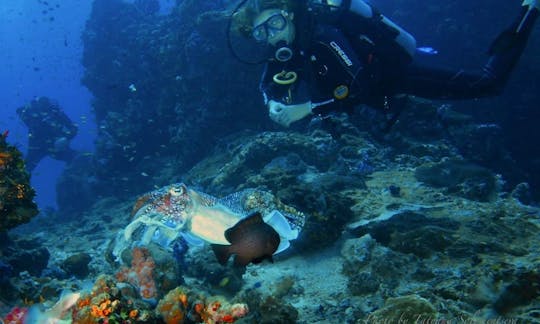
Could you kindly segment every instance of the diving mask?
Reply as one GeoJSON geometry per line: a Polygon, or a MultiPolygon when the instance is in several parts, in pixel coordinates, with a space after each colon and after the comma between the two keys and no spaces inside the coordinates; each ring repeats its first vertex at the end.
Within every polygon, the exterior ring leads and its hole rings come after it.
{"type": "Polygon", "coordinates": [[[287,21],[285,17],[281,11],[272,15],[262,22],[254,26],[252,34],[255,40],[262,42],[262,41],[266,41],[271,38],[275,36],[280,32],[284,30],[287,26],[287,21]]]}

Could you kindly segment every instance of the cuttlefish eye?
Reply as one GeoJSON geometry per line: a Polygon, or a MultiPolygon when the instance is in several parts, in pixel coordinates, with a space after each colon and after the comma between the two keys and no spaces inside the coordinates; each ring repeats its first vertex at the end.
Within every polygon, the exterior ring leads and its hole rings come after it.
{"type": "Polygon", "coordinates": [[[184,194],[185,192],[185,187],[183,186],[179,186],[181,187],[173,187],[169,190],[169,194],[172,196],[179,196],[184,194]]]}

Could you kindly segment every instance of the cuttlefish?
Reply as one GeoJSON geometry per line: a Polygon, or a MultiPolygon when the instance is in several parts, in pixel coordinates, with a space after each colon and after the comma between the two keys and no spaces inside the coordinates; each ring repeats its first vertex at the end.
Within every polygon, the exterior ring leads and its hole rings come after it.
{"type": "Polygon", "coordinates": [[[283,251],[290,246],[290,240],[296,239],[298,235],[298,230],[293,230],[287,220],[278,210],[274,210],[264,215],[258,212],[247,215],[232,210],[213,197],[196,191],[181,183],[167,186],[142,196],[137,201],[132,212],[134,219],[124,230],[124,240],[131,240],[134,232],[144,226],[146,227],[141,239],[143,244],[155,241],[162,245],[168,245],[181,234],[187,242],[193,244],[201,244],[205,242],[211,244],[214,252],[219,262],[225,264],[231,255],[235,255],[235,265],[245,265],[251,262],[258,263],[265,259],[271,260],[272,255],[283,251]]]}

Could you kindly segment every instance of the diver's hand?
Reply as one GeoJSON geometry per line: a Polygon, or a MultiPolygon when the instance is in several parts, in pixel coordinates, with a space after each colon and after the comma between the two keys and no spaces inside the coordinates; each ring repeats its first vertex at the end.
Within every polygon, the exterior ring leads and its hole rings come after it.
{"type": "Polygon", "coordinates": [[[282,103],[272,100],[268,101],[269,114],[270,118],[277,123],[285,127],[287,127],[292,123],[305,117],[312,112],[312,105],[311,100],[305,103],[294,105],[286,105],[282,103]]]}

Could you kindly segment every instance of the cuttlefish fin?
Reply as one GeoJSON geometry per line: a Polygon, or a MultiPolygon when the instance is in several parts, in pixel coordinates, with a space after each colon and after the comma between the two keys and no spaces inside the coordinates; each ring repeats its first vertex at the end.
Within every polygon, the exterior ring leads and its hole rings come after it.
{"type": "Polygon", "coordinates": [[[190,233],[182,232],[181,234],[182,236],[189,245],[196,246],[203,246],[205,242],[205,241],[194,235],[190,233]]]}
{"type": "Polygon", "coordinates": [[[290,240],[293,240],[297,238],[299,234],[298,230],[293,230],[285,217],[282,213],[277,210],[274,210],[265,217],[265,222],[273,228],[279,234],[281,239],[278,247],[274,254],[280,253],[290,247],[290,240]]]}

